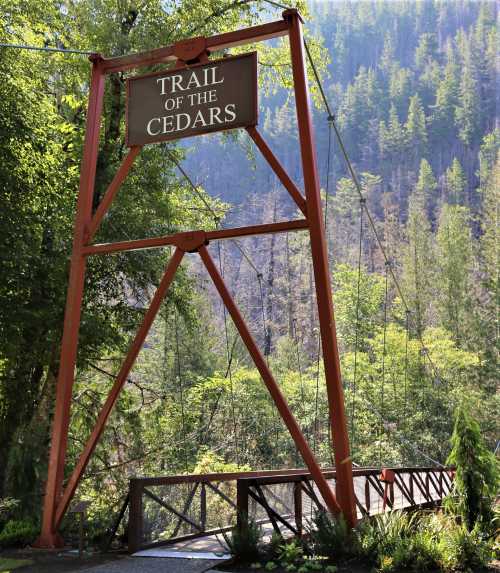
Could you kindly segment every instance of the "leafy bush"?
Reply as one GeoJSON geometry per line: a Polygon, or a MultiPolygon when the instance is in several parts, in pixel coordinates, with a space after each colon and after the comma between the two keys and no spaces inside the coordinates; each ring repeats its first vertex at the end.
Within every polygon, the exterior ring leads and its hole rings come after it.
{"type": "Polygon", "coordinates": [[[278,553],[278,558],[281,566],[287,568],[287,566],[293,565],[295,566],[303,560],[304,555],[304,551],[302,547],[297,540],[293,540],[287,543],[283,543],[279,546],[278,553]]]}
{"type": "MultiPolygon", "coordinates": [[[[403,540],[409,539],[415,531],[416,519],[416,514],[410,514],[395,510],[387,513],[378,515],[361,523],[358,529],[359,540],[358,545],[361,554],[372,563],[376,563],[381,567],[383,557],[391,557],[391,564],[393,563],[392,554],[403,540]]],[[[388,563],[385,567],[389,567],[388,563]]]]}
{"type": "Polygon", "coordinates": [[[419,572],[424,572],[434,569],[439,566],[439,552],[434,539],[430,534],[424,531],[418,531],[413,535],[403,539],[397,544],[393,554],[393,561],[396,568],[404,569],[405,568],[412,571],[419,572]]]}
{"type": "Polygon", "coordinates": [[[478,527],[474,528],[470,533],[464,525],[455,525],[444,530],[438,545],[441,558],[441,567],[447,573],[462,571],[468,571],[472,568],[481,567],[485,566],[489,562],[491,554],[491,550],[488,543],[482,537],[478,527]]]}
{"type": "Polygon", "coordinates": [[[38,527],[28,520],[12,520],[7,522],[0,534],[0,548],[23,546],[32,543],[38,534],[38,527]]]}
{"type": "Polygon", "coordinates": [[[5,498],[0,498],[0,531],[1,531],[5,523],[9,520],[14,518],[17,511],[19,507],[20,501],[13,498],[7,497],[5,498]]]}
{"type": "Polygon", "coordinates": [[[359,531],[361,554],[374,565],[379,573],[390,573],[398,571],[410,571],[421,573],[438,569],[444,573],[453,573],[483,566],[487,564],[491,556],[492,546],[478,526],[471,532],[454,517],[443,513],[429,513],[417,512],[411,515],[396,511],[377,516],[361,524],[359,531]]]}
{"type": "Polygon", "coordinates": [[[241,522],[245,524],[242,528],[236,527],[233,528],[230,535],[223,532],[224,539],[232,555],[239,561],[247,563],[256,561],[259,556],[259,548],[262,537],[262,532],[261,527],[256,524],[254,520],[243,518],[241,522]]]}
{"type": "Polygon", "coordinates": [[[357,554],[358,550],[357,538],[354,532],[348,525],[343,516],[333,516],[325,511],[320,509],[315,515],[313,522],[313,527],[310,532],[310,538],[313,550],[316,555],[324,556],[334,560],[339,558],[343,558],[357,554]]]}

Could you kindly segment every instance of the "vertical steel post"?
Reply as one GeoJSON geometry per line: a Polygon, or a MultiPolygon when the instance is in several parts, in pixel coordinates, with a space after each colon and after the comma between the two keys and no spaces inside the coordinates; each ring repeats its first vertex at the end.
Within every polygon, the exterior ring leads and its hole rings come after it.
{"type": "Polygon", "coordinates": [[[101,56],[95,55],[90,58],[93,64],[91,77],[84,146],[74,231],[73,244],[62,340],[56,395],[56,403],[52,431],[51,445],[44,503],[41,535],[37,541],[37,546],[51,548],[62,545],[62,540],[56,531],[55,524],[56,507],[61,493],[67,445],[67,441],[75,365],[77,356],[78,340],[86,267],[86,261],[83,250],[87,228],[91,220],[94,189],[105,78],[101,64],[101,56]]]}
{"type": "Polygon", "coordinates": [[[302,27],[300,15],[296,10],[286,10],[283,15],[289,24],[289,34],[300,146],[310,234],[311,249],[315,280],[318,311],[324,365],[337,476],[336,482],[337,498],[347,521],[353,527],[357,521],[352,469],[347,428],[339,357],[336,336],[326,241],[321,202],[319,177],[317,169],[313,127],[312,123],[306,65],[304,53],[302,27]]]}

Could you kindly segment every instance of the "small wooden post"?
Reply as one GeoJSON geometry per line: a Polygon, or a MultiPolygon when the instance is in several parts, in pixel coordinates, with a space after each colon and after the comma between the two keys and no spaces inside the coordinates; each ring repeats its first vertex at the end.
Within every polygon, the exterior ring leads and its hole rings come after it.
{"type": "Polygon", "coordinates": [[[128,547],[129,553],[133,553],[139,550],[142,544],[143,528],[143,515],[142,484],[140,480],[130,479],[129,494],[130,499],[129,512],[128,541],[128,547]]]}
{"type": "Polygon", "coordinates": [[[90,504],[90,501],[80,501],[72,507],[69,511],[69,513],[75,514],[79,515],[79,531],[78,552],[79,558],[82,558],[83,556],[85,545],[85,515],[86,511],[90,504]]]}
{"type": "Polygon", "coordinates": [[[248,528],[249,492],[248,494],[249,486],[247,480],[241,480],[237,479],[237,529],[241,532],[248,528]]]}
{"type": "Polygon", "coordinates": [[[201,483],[200,500],[200,520],[202,531],[206,531],[207,508],[206,491],[206,487],[205,483],[201,483]]]}
{"type": "Polygon", "coordinates": [[[302,493],[302,485],[301,481],[294,482],[294,506],[295,520],[298,536],[301,537],[303,533],[303,516],[302,493]]]}
{"type": "Polygon", "coordinates": [[[365,507],[368,514],[370,513],[371,500],[370,499],[370,484],[369,480],[365,477],[365,507]]]}

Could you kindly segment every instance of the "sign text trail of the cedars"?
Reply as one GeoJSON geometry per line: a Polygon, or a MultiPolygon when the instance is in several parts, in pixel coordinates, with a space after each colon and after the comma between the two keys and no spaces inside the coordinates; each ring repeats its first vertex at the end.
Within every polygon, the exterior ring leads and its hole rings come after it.
{"type": "Polygon", "coordinates": [[[208,63],[130,79],[128,83],[127,141],[129,145],[140,145],[217,131],[257,124],[257,94],[256,53],[239,56],[230,57],[208,63]]]}

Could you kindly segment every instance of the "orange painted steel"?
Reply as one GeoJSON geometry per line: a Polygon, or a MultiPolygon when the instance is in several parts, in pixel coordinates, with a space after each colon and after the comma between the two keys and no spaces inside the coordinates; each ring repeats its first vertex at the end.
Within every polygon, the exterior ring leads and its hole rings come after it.
{"type": "Polygon", "coordinates": [[[301,18],[296,10],[285,11],[284,16],[290,25],[289,34],[301,154],[310,233],[311,250],[314,272],[318,311],[330,417],[330,422],[334,448],[335,463],[338,477],[336,483],[337,496],[348,524],[354,526],[357,520],[354,488],[341,375],[340,364],[336,334],[326,239],[321,202],[320,185],[317,167],[307,76],[301,18]]]}
{"type": "Polygon", "coordinates": [[[252,139],[255,143],[262,154],[290,194],[301,211],[307,218],[307,206],[304,198],[295,184],[291,179],[262,136],[255,127],[247,127],[246,129],[252,139]]]}
{"type": "Polygon", "coordinates": [[[86,259],[82,252],[84,246],[86,229],[90,222],[92,213],[92,206],[99,142],[100,121],[102,110],[105,77],[102,70],[102,59],[95,55],[93,62],[83,155],[73,241],[73,245],[63,331],[57,387],[55,411],[43,512],[42,531],[36,545],[42,547],[61,547],[62,541],[54,526],[54,520],[56,508],[62,486],[66,454],[71,402],[78,343],[78,339],[86,266],[86,259]]]}
{"type": "Polygon", "coordinates": [[[101,435],[110,414],[144,343],[153,322],[157,315],[161,305],[173,280],[184,255],[184,251],[177,247],[167,267],[163,277],[156,291],[119,372],[98,417],[94,428],[75,467],[57,507],[55,526],[58,527],[87,465],[101,435]]]}
{"type": "Polygon", "coordinates": [[[112,203],[121,185],[126,178],[132,166],[135,159],[142,148],[139,146],[132,146],[130,150],[116,174],[99,204],[97,209],[90,223],[87,233],[86,242],[90,242],[93,238],[99,227],[101,222],[112,203]]]}
{"type": "Polygon", "coordinates": [[[89,244],[90,239],[96,232],[139,152],[139,148],[132,148],[111,183],[93,218],[92,211],[105,74],[174,60],[178,50],[175,45],[136,55],[106,59],[97,54],[90,57],[93,63],[84,147],[65,316],[48,473],[43,511],[42,530],[36,545],[40,547],[57,547],[63,544],[58,529],[120,392],[185,252],[199,252],[235,322],[272,396],[330,511],[337,513],[342,510],[351,526],[356,523],[356,512],[337,345],[328,264],[306,72],[300,16],[296,10],[286,10],[283,20],[205,39],[207,50],[218,50],[289,34],[305,191],[305,199],[257,131],[249,131],[256,144],[300,208],[307,215],[307,219],[213,231],[192,231],[168,236],[98,245],[89,244]],[[318,302],[318,310],[337,475],[337,497],[329,487],[313,454],[215,266],[206,248],[208,241],[309,228],[318,302]],[[169,245],[177,247],[140,328],[98,418],[97,422],[63,493],[63,480],[86,264],[86,257],[90,255],[159,247],[169,245]]]}
{"type": "Polygon", "coordinates": [[[307,442],[267,364],[266,360],[260,351],[221,276],[206,247],[202,246],[199,251],[202,260],[223,301],[265,384],[300,453],[314,480],[328,508],[338,513],[341,509],[330,488],[314,455],[307,442]]]}
{"type": "MultiPolygon", "coordinates": [[[[300,219],[290,221],[243,227],[204,232],[207,241],[216,240],[228,239],[248,236],[252,236],[290,231],[303,230],[308,228],[308,220],[300,219]]],[[[177,245],[182,238],[187,233],[177,233],[168,236],[111,243],[107,243],[92,245],[84,248],[84,254],[89,255],[103,254],[143,249],[157,248],[172,245],[177,245]]]]}
{"type": "MultiPolygon", "coordinates": [[[[219,51],[233,47],[259,42],[286,35],[288,32],[288,25],[284,20],[269,23],[232,32],[225,33],[207,38],[206,39],[206,46],[209,51],[219,51]]],[[[149,66],[165,62],[176,62],[175,46],[164,47],[141,53],[107,59],[103,59],[104,70],[107,74],[120,72],[143,66],[149,66]]]]}

